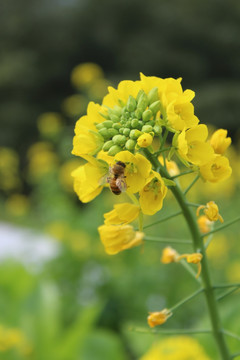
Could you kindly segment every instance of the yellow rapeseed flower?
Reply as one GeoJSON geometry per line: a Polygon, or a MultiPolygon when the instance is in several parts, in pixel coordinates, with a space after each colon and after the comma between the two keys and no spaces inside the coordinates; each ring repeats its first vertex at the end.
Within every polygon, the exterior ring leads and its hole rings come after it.
{"type": "Polygon", "coordinates": [[[88,202],[94,199],[98,195],[100,194],[103,188],[103,184],[101,181],[108,172],[109,167],[107,163],[101,160],[98,160],[90,156],[85,156],[86,160],[89,162],[79,167],[72,172],[72,175],[74,179],[74,189],[78,196],[80,200],[84,203],[88,202]]]}
{"type": "Polygon", "coordinates": [[[101,241],[105,248],[106,253],[110,255],[114,255],[121,251],[140,245],[143,241],[144,234],[143,232],[135,231],[131,225],[101,225],[98,229],[100,236],[101,241]]]}
{"type": "Polygon", "coordinates": [[[148,323],[148,325],[152,328],[158,325],[160,325],[164,324],[167,320],[172,314],[171,311],[165,308],[161,311],[153,312],[149,312],[149,315],[147,319],[148,323]]]}
{"type": "Polygon", "coordinates": [[[178,254],[176,250],[169,246],[165,248],[164,248],[162,252],[161,262],[164,264],[168,264],[174,262],[176,262],[178,259],[179,254],[178,254]]]}
{"type": "Polygon", "coordinates": [[[161,209],[163,204],[163,200],[165,197],[167,193],[167,187],[166,187],[162,178],[160,174],[154,171],[150,174],[150,175],[146,182],[144,186],[140,191],[139,193],[140,197],[139,200],[141,208],[143,213],[147,215],[152,215],[154,214],[161,209]]]}
{"type": "Polygon", "coordinates": [[[213,201],[211,201],[207,203],[206,206],[202,205],[198,207],[197,212],[197,216],[199,216],[200,210],[204,209],[204,213],[210,221],[215,221],[219,220],[223,223],[224,221],[222,217],[219,213],[219,210],[217,204],[213,201]]]}
{"type": "Polygon", "coordinates": [[[178,257],[178,261],[179,261],[184,258],[186,259],[188,263],[197,264],[198,266],[198,271],[196,275],[196,279],[197,278],[200,276],[201,270],[201,261],[203,257],[201,253],[194,253],[190,254],[185,254],[181,255],[178,257]]]}
{"type": "Polygon", "coordinates": [[[214,132],[210,140],[210,143],[214,150],[217,154],[223,155],[224,153],[230,145],[231,143],[231,138],[229,137],[227,137],[227,130],[222,129],[218,129],[218,130],[214,132]]]}
{"type": "Polygon", "coordinates": [[[139,215],[140,211],[140,206],[128,203],[124,203],[120,204],[115,204],[113,210],[109,212],[104,214],[105,221],[103,222],[107,225],[115,225],[126,224],[130,223],[136,219],[139,215]]]}
{"type": "Polygon", "coordinates": [[[207,233],[211,230],[211,226],[213,223],[214,222],[210,221],[206,215],[201,215],[203,216],[200,216],[197,220],[198,225],[201,232],[202,234],[207,233]]]}
{"type": "Polygon", "coordinates": [[[205,354],[204,350],[201,346],[196,339],[188,336],[172,336],[163,339],[159,342],[154,343],[152,347],[139,359],[142,360],[210,360],[210,358],[205,354]]]}
{"type": "MultiPolygon", "coordinates": [[[[175,161],[170,160],[170,161],[166,159],[165,158],[165,162],[167,170],[170,176],[174,176],[179,174],[180,172],[178,166],[175,161]]],[[[160,155],[158,158],[159,162],[163,165],[164,165],[164,161],[163,156],[160,155]]]]}
{"type": "Polygon", "coordinates": [[[208,130],[206,125],[202,124],[188,130],[183,130],[178,137],[177,141],[178,147],[178,152],[181,157],[185,160],[191,163],[199,166],[208,163],[214,156],[214,151],[209,143],[205,142],[207,138],[208,134],[208,130]]]}
{"type": "Polygon", "coordinates": [[[210,182],[214,183],[219,182],[225,180],[231,176],[232,172],[232,170],[229,164],[229,160],[224,156],[218,155],[214,155],[216,156],[207,163],[201,166],[200,167],[200,172],[203,179],[210,182]]]}
{"type": "Polygon", "coordinates": [[[118,153],[115,157],[115,162],[119,161],[123,162],[126,166],[124,173],[126,177],[127,191],[131,193],[135,193],[139,191],[143,188],[150,173],[151,169],[151,164],[145,157],[140,154],[133,155],[130,151],[123,151],[118,153]]]}

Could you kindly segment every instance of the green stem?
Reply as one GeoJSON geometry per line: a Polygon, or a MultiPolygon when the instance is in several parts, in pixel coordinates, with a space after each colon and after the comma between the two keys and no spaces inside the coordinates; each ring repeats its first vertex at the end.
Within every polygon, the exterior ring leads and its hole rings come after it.
{"type": "Polygon", "coordinates": [[[159,154],[170,150],[172,147],[166,147],[168,148],[163,148],[159,150],[155,153],[155,155],[159,155],[159,154]]]}
{"type": "Polygon", "coordinates": [[[183,213],[181,212],[183,211],[179,211],[175,213],[167,216],[157,221],[147,225],[142,228],[145,229],[160,223],[175,217],[183,213]]]}
{"type": "Polygon", "coordinates": [[[221,295],[217,297],[217,301],[219,301],[223,299],[227,296],[240,289],[238,288],[240,287],[237,287],[233,288],[227,291],[221,295]]]}
{"type": "Polygon", "coordinates": [[[152,333],[157,334],[172,335],[176,335],[182,334],[180,335],[187,334],[201,334],[212,333],[212,331],[207,329],[178,329],[160,330],[145,328],[137,328],[133,327],[129,330],[132,331],[142,333],[148,333],[148,334],[152,333]]]}
{"type": "Polygon", "coordinates": [[[192,241],[190,240],[177,239],[171,238],[165,238],[149,236],[145,236],[144,239],[144,240],[148,241],[152,241],[161,243],[170,244],[168,243],[177,244],[192,244],[192,241]]]}
{"type": "MultiPolygon", "coordinates": [[[[222,328],[219,315],[217,303],[210,277],[209,267],[208,263],[205,249],[201,234],[197,223],[196,218],[192,210],[188,205],[185,197],[186,191],[189,187],[185,190],[185,195],[182,191],[177,183],[176,186],[170,188],[182,210],[184,216],[187,223],[192,236],[194,249],[201,252],[203,256],[201,263],[202,263],[202,270],[201,274],[203,286],[212,327],[212,332],[214,336],[216,342],[218,346],[219,351],[222,360],[229,360],[230,356],[228,348],[225,339],[221,330],[222,328]]],[[[169,179],[171,178],[168,173],[161,165],[154,155],[145,150],[145,154],[148,159],[152,164],[154,168],[159,168],[161,175],[169,179]]],[[[194,178],[195,182],[196,182],[197,178],[194,178]]]]}
{"type": "Polygon", "coordinates": [[[192,181],[188,187],[184,190],[183,194],[186,195],[193,186],[197,181],[200,177],[200,176],[201,175],[197,174],[193,181],[192,181]]]}
{"type": "Polygon", "coordinates": [[[179,177],[192,173],[197,171],[195,170],[189,170],[184,172],[183,172],[176,175],[172,176],[171,177],[172,180],[179,177]]]}
{"type": "Polygon", "coordinates": [[[228,288],[231,287],[240,287],[240,283],[232,283],[228,284],[218,284],[213,286],[214,289],[228,288]]]}
{"type": "Polygon", "coordinates": [[[231,359],[233,359],[240,356],[240,352],[236,353],[231,356],[231,359]]]}
{"type": "Polygon", "coordinates": [[[231,225],[240,220],[240,217],[238,217],[220,226],[219,227],[212,230],[207,233],[201,235],[201,237],[204,237],[209,236],[209,235],[219,231],[231,225]]]}
{"type": "Polygon", "coordinates": [[[223,329],[222,332],[227,335],[240,341],[240,336],[237,335],[227,330],[223,329]]]}
{"type": "Polygon", "coordinates": [[[201,207],[201,204],[197,204],[189,202],[187,202],[187,205],[193,207],[197,207],[197,209],[200,205],[201,207]]]}
{"type": "Polygon", "coordinates": [[[184,304],[189,301],[196,296],[201,293],[204,289],[202,288],[200,288],[189,296],[179,302],[169,309],[172,313],[173,310],[175,310],[184,304]]]}
{"type": "Polygon", "coordinates": [[[201,283],[201,281],[200,277],[196,278],[196,273],[192,268],[186,261],[182,259],[183,260],[180,260],[181,265],[192,275],[197,282],[201,283]]]}

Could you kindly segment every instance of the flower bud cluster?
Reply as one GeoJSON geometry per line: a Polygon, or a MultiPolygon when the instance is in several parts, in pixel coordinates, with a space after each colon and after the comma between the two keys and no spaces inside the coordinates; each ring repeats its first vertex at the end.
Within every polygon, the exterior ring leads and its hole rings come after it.
{"type": "Polygon", "coordinates": [[[162,131],[159,121],[160,119],[159,112],[161,107],[161,103],[158,97],[158,88],[154,87],[147,95],[144,90],[139,91],[135,99],[131,94],[128,98],[127,102],[119,101],[119,106],[115,106],[112,108],[108,108],[108,113],[106,114],[100,113],[106,120],[101,123],[95,124],[99,134],[103,137],[104,141],[102,148],[103,151],[108,152],[108,155],[114,156],[119,152],[125,150],[132,151],[133,153],[136,147],[138,138],[145,133],[149,133],[152,137],[155,135],[160,135],[162,131]]]}

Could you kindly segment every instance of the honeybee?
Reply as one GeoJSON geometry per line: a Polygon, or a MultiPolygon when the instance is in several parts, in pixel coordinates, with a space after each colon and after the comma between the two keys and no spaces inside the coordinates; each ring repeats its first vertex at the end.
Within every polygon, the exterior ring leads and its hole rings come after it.
{"type": "Polygon", "coordinates": [[[107,179],[108,184],[109,183],[110,189],[114,195],[119,195],[123,192],[121,191],[125,191],[127,187],[125,180],[126,176],[124,174],[126,166],[126,164],[120,161],[116,162],[111,168],[110,166],[110,175],[107,179]]]}

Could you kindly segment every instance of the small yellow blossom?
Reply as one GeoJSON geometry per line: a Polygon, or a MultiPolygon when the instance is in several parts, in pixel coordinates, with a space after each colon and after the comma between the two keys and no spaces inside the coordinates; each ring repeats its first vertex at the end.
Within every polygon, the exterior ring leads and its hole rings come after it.
{"type": "Polygon", "coordinates": [[[184,336],[173,336],[164,338],[159,342],[155,342],[151,347],[140,359],[141,360],[194,360],[210,360],[210,358],[205,354],[204,350],[197,340],[189,336],[184,336]]]}
{"type": "Polygon", "coordinates": [[[79,116],[80,114],[84,113],[87,107],[88,103],[88,98],[82,95],[78,94],[74,94],[74,95],[69,96],[63,100],[62,107],[63,110],[65,114],[71,117],[79,116]]]}
{"type": "Polygon", "coordinates": [[[19,158],[17,153],[12,149],[5,147],[0,147],[0,189],[5,191],[9,191],[18,189],[21,185],[21,180],[19,174],[19,158]]]}
{"type": "Polygon", "coordinates": [[[58,133],[62,130],[63,126],[63,120],[60,114],[52,112],[47,112],[49,113],[44,113],[39,116],[37,120],[37,125],[39,130],[41,134],[49,136],[54,135],[58,133]]]}
{"type": "Polygon", "coordinates": [[[211,230],[211,226],[213,223],[214,222],[210,221],[206,215],[201,215],[203,216],[200,216],[197,220],[199,228],[202,234],[207,233],[211,230]]]}
{"type": "Polygon", "coordinates": [[[137,246],[143,243],[144,232],[135,231],[131,225],[101,225],[98,229],[100,236],[101,241],[105,248],[106,253],[110,255],[114,255],[121,251],[137,246]]]}
{"type": "Polygon", "coordinates": [[[205,142],[207,138],[208,134],[208,130],[206,125],[202,124],[194,127],[188,130],[183,130],[178,137],[177,141],[178,151],[179,155],[185,160],[193,164],[198,166],[203,165],[207,163],[214,157],[214,153],[213,149],[209,143],[205,142]]]}
{"type": "Polygon", "coordinates": [[[191,254],[185,254],[181,255],[178,257],[178,261],[184,258],[186,258],[186,259],[188,263],[197,264],[198,266],[198,271],[196,275],[196,278],[198,278],[201,272],[201,261],[203,257],[201,253],[193,253],[191,254]]]}
{"type": "Polygon", "coordinates": [[[160,325],[164,324],[167,320],[172,314],[169,309],[168,311],[166,308],[161,311],[155,312],[149,312],[149,315],[147,319],[148,323],[148,325],[152,328],[158,325],[160,325]]]}
{"type": "Polygon", "coordinates": [[[115,157],[115,161],[121,161],[126,164],[126,168],[125,169],[124,174],[126,177],[127,191],[131,193],[135,193],[141,190],[144,186],[146,182],[146,180],[149,176],[151,169],[151,164],[145,157],[140,154],[133,155],[133,154],[128,151],[120,151],[115,157]]]}
{"type": "Polygon", "coordinates": [[[20,194],[14,194],[10,196],[9,196],[5,204],[7,212],[14,216],[23,216],[27,214],[30,208],[30,202],[28,198],[24,195],[20,194]]]}
{"type": "Polygon", "coordinates": [[[149,133],[145,133],[141,135],[140,135],[138,139],[137,138],[137,143],[141,148],[145,148],[151,145],[153,140],[153,138],[149,133]]]}
{"type": "Polygon", "coordinates": [[[216,154],[220,154],[220,155],[224,154],[224,153],[230,145],[231,143],[231,138],[229,137],[227,137],[227,130],[222,129],[218,129],[218,130],[214,132],[210,140],[210,143],[214,150],[216,154]]]}
{"type": "Polygon", "coordinates": [[[210,221],[215,221],[219,220],[223,223],[224,221],[222,217],[219,213],[219,210],[217,204],[213,201],[211,201],[207,203],[206,206],[202,205],[198,207],[197,212],[197,216],[199,216],[200,210],[203,209],[204,211],[204,213],[210,221]]]}
{"type": "Polygon", "coordinates": [[[140,206],[128,203],[124,203],[120,204],[115,204],[113,210],[109,212],[104,214],[105,221],[103,222],[107,225],[115,225],[126,224],[130,223],[136,219],[139,215],[140,211],[140,206]]]}
{"type": "Polygon", "coordinates": [[[219,182],[225,180],[231,176],[232,170],[229,164],[229,160],[224,156],[219,155],[215,155],[215,156],[212,160],[205,164],[201,166],[200,167],[200,172],[203,179],[213,183],[219,182]]]}
{"type": "Polygon", "coordinates": [[[153,171],[147,180],[145,186],[141,189],[139,193],[140,197],[139,200],[141,208],[143,213],[147,215],[152,215],[154,214],[161,209],[163,204],[163,200],[165,197],[167,193],[167,187],[166,187],[162,178],[160,174],[154,171],[153,171]]]}
{"type": "Polygon", "coordinates": [[[109,167],[107,163],[101,160],[98,160],[93,157],[89,156],[85,156],[86,160],[89,162],[79,167],[72,172],[72,175],[74,179],[74,189],[78,196],[80,200],[84,203],[88,202],[92,200],[101,193],[103,188],[103,184],[101,181],[108,172],[109,167]]]}
{"type": "MultiPolygon", "coordinates": [[[[170,176],[174,176],[179,174],[180,172],[178,166],[175,161],[170,160],[170,161],[166,159],[165,158],[165,162],[167,170],[170,176]]],[[[163,165],[164,165],[164,161],[163,156],[160,155],[158,158],[159,162],[163,165]]]]}
{"type": "Polygon", "coordinates": [[[169,247],[164,248],[162,253],[161,262],[164,264],[168,264],[174,262],[176,262],[178,259],[179,254],[178,254],[176,250],[169,246],[169,247]]]}
{"type": "Polygon", "coordinates": [[[71,81],[73,85],[77,88],[83,88],[90,85],[91,84],[96,80],[104,77],[103,71],[100,66],[94,63],[83,63],[78,65],[72,70],[71,77],[71,81]]]}

